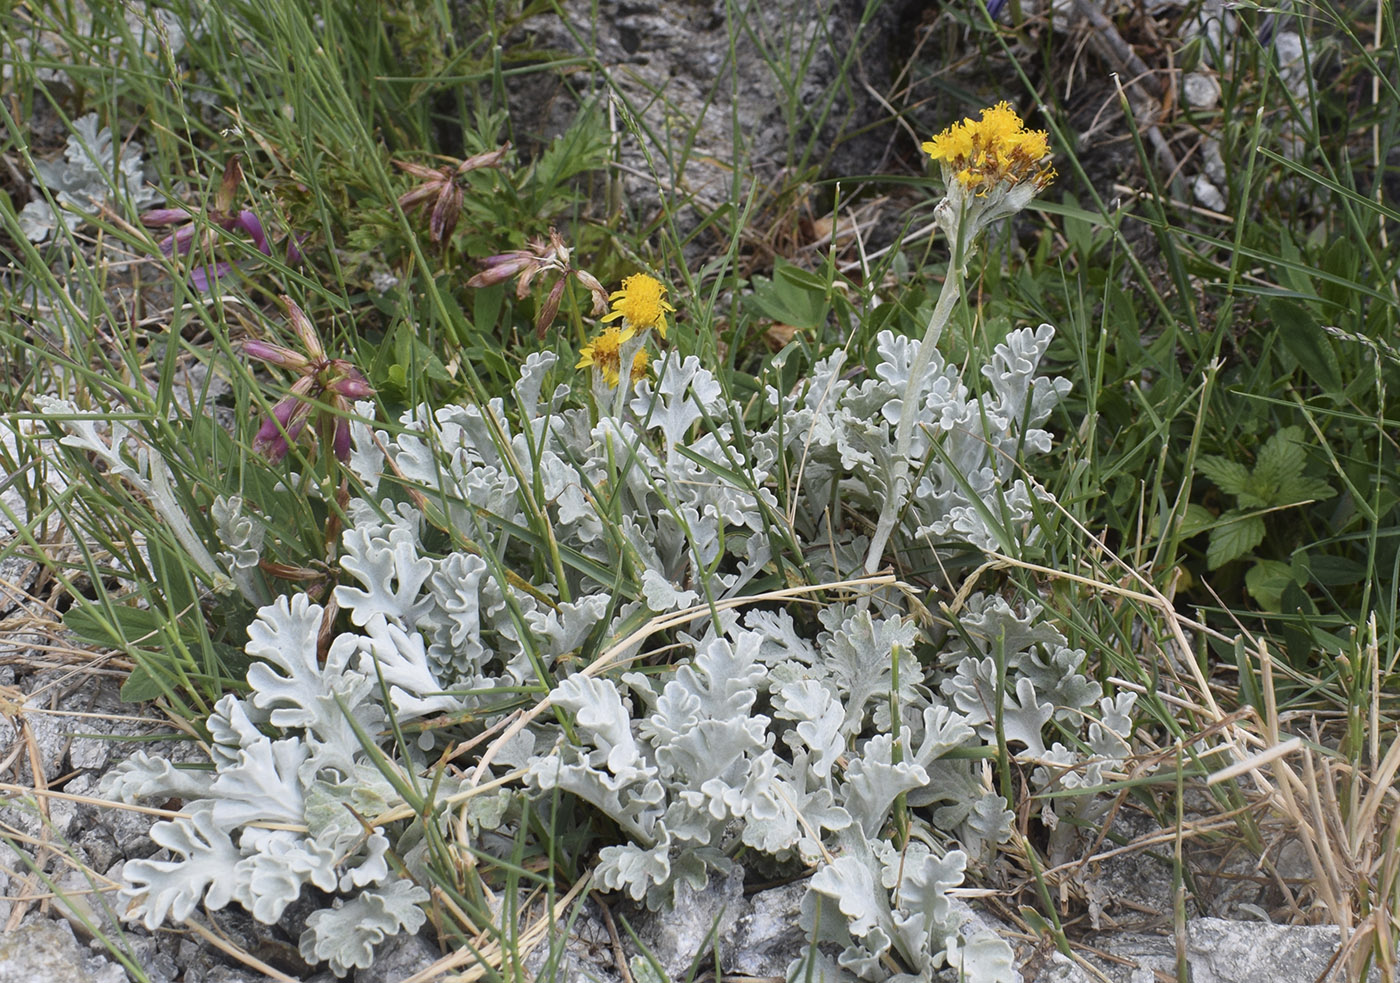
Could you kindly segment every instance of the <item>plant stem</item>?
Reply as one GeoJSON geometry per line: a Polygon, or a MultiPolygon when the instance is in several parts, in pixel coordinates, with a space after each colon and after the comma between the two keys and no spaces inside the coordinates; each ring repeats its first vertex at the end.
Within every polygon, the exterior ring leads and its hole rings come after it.
{"type": "Polygon", "coordinates": [[[865,572],[870,575],[880,568],[884,553],[904,504],[909,496],[910,448],[917,406],[924,387],[924,378],[942,333],[961,294],[967,262],[972,252],[971,248],[964,249],[956,239],[952,243],[953,255],[936,304],[910,371],[903,396],[900,418],[896,427],[893,468],[887,496],[882,507],[865,565],[865,572]]]}

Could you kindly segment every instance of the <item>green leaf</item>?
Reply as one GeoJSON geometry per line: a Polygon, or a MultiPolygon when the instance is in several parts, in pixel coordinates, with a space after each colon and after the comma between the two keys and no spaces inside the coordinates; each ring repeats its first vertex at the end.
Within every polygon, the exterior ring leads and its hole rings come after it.
{"type": "Polygon", "coordinates": [[[1304,371],[1325,393],[1335,396],[1342,394],[1344,387],[1340,364],[1331,340],[1307,308],[1292,300],[1273,299],[1268,307],[1283,346],[1297,361],[1304,371]]]}
{"type": "Polygon", "coordinates": [[[1337,494],[1336,489],[1323,479],[1305,476],[1299,476],[1280,487],[1276,496],[1277,504],[1292,504],[1310,501],[1319,501],[1329,499],[1337,494]]]}
{"type": "Polygon", "coordinates": [[[120,688],[120,697],[124,703],[141,703],[153,700],[165,694],[166,690],[154,674],[142,663],[138,662],[134,667],[120,688]]]}
{"type": "Polygon", "coordinates": [[[103,616],[103,607],[90,601],[73,605],[63,616],[64,627],[71,631],[80,639],[93,645],[105,648],[116,648],[127,652],[133,643],[140,642],[152,647],[167,625],[160,613],[152,610],[118,606],[109,607],[115,623],[109,623],[103,616]]]}
{"type": "Polygon", "coordinates": [[[1310,580],[1319,585],[1332,587],[1339,586],[1346,586],[1359,583],[1366,577],[1367,569],[1363,563],[1349,557],[1321,554],[1309,556],[1308,571],[1310,580]]]}
{"type": "Polygon", "coordinates": [[[1213,570],[1248,553],[1262,542],[1265,534],[1265,524],[1261,515],[1246,515],[1233,510],[1221,516],[1221,523],[1211,531],[1207,553],[1208,569],[1213,570]]]}
{"type": "Polygon", "coordinates": [[[1332,498],[1337,492],[1326,480],[1305,476],[1306,454],[1301,427],[1291,426],[1282,429],[1269,438],[1259,454],[1251,481],[1251,495],[1239,498],[1242,506],[1271,507],[1332,498]]]}
{"type": "Polygon", "coordinates": [[[1281,611],[1282,595],[1286,587],[1295,581],[1290,564],[1275,560],[1258,560],[1249,570],[1246,575],[1246,589],[1263,610],[1281,611]]]}
{"type": "Polygon", "coordinates": [[[775,261],[774,275],[771,281],[758,277],[753,278],[754,292],[752,300],[762,314],[778,322],[801,328],[815,329],[825,323],[830,310],[830,305],[827,298],[828,289],[825,281],[777,257],[775,261]]]}
{"type": "Polygon", "coordinates": [[[1197,469],[1225,493],[1235,497],[1249,490],[1250,471],[1243,465],[1220,456],[1206,455],[1199,458],[1197,462],[1197,469]]]}
{"type": "Polygon", "coordinates": [[[1277,493],[1280,489],[1300,476],[1306,464],[1306,457],[1302,442],[1302,430],[1297,425],[1280,429],[1268,439],[1258,454],[1254,470],[1255,486],[1266,501],[1259,503],[1261,507],[1286,504],[1288,500],[1280,499],[1277,493]]]}
{"type": "Polygon", "coordinates": [[[1202,505],[1193,503],[1188,504],[1182,515],[1177,517],[1175,528],[1179,539],[1189,539],[1209,529],[1216,521],[1215,515],[1202,505]]]}

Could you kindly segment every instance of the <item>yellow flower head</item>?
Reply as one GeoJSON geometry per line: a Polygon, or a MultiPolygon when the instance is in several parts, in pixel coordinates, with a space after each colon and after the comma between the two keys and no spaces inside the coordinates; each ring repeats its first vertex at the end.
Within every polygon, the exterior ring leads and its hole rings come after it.
{"type": "Polygon", "coordinates": [[[635,383],[647,377],[650,371],[651,360],[647,351],[643,348],[638,350],[634,356],[631,372],[631,382],[635,383]]]}
{"type": "Polygon", "coordinates": [[[1037,191],[1044,188],[1055,177],[1055,170],[1043,161],[1049,154],[1048,136],[1045,131],[1026,130],[1023,122],[1009,104],[1004,101],[981,111],[981,120],[965,119],[950,126],[921,147],[931,159],[943,163],[946,173],[951,173],[964,189],[983,195],[999,184],[1011,186],[1027,181],[1035,181],[1037,191]]]}
{"type": "Polygon", "coordinates": [[[630,339],[633,333],[630,329],[624,330],[614,326],[607,326],[602,332],[583,347],[580,360],[575,367],[581,369],[591,367],[601,372],[609,386],[617,386],[620,376],[620,350],[624,342],[630,339]]]}
{"type": "Polygon", "coordinates": [[[655,328],[664,340],[667,327],[665,313],[676,310],[664,298],[666,288],[661,282],[646,274],[638,273],[623,279],[622,289],[611,294],[612,312],[601,320],[607,322],[622,318],[625,324],[635,331],[655,328]]]}

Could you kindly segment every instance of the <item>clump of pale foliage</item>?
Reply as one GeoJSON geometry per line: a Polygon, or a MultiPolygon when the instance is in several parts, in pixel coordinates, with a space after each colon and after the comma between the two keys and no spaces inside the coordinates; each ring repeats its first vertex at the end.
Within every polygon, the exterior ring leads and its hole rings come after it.
{"type": "MultiPolygon", "coordinates": [[[[738,851],[813,872],[803,918],[813,945],[790,969],[793,979],[928,980],[943,965],[984,983],[1013,979],[1010,947],[990,933],[965,935],[947,892],[1009,835],[1011,814],[975,759],[1002,734],[1043,786],[1093,778],[1126,754],[1131,698],[1107,700],[1085,672],[1085,657],[1038,614],[979,593],[965,603],[957,630],[938,638],[893,591],[831,603],[805,624],[781,606],[742,601],[780,557],[801,556],[811,576],[836,580],[860,571],[866,540],[839,516],[878,510],[894,466],[892,433],[918,342],[882,333],[872,371],[853,374],[840,352],[825,359],[795,392],[768,392],[771,423],[738,439],[739,419],[716,379],[694,357],[658,360],[615,415],[582,407],[548,353],[528,358],[510,403],[409,410],[395,433],[356,422],[350,464],[364,491],[349,503],[336,601],[352,625],[316,657],[323,608],[298,594],[263,607],[249,630],[247,695],[223,697],[209,721],[211,770],[193,773],[138,753],[107,778],[107,794],[123,800],[182,798],[186,816],[154,826],[162,856],[126,864],[127,892],[148,928],[235,901],[270,925],[311,885],[328,903],[305,922],[302,955],[339,973],[371,964],[378,941],[424,924],[426,837],[419,824],[365,824],[403,801],[384,774],[426,775],[452,728],[422,729],[418,740],[396,740],[392,726],[469,711],[490,723],[507,694],[550,681],[554,708],[495,748],[494,775],[523,768],[523,782],[466,801],[470,828],[514,836],[523,797],[575,796],[608,815],[626,835],[598,855],[597,883],[654,908],[734,867],[738,851]],[[634,663],[643,643],[613,645],[650,618],[697,607],[662,668],[634,663]],[[547,515],[558,562],[536,562],[529,586],[503,572],[529,568],[538,546],[512,533],[547,515]],[[576,672],[578,652],[608,651],[607,664],[576,672]],[[793,482],[791,515],[779,507],[779,479],[793,482]],[[892,841],[894,812],[901,811],[908,840],[892,841]],[[450,528],[473,548],[443,547],[450,528]],[[408,868],[390,869],[389,850],[408,868]]],[[[1015,331],[984,366],[982,396],[937,358],[921,391],[913,459],[918,472],[895,544],[906,553],[954,544],[1004,548],[1026,533],[1036,493],[1015,475],[1016,455],[1050,449],[1043,423],[1065,385],[1034,374],[1053,330],[1015,331]]],[[[219,501],[217,573],[235,584],[256,564],[264,524],[235,500],[219,501]]],[[[433,788],[440,801],[472,788],[477,775],[445,776],[433,788]]],[[[1077,820],[1093,820],[1094,797],[1077,796],[1077,820]]],[[[102,444],[88,425],[70,419],[61,425],[102,444]]],[[[433,813],[449,837],[454,809],[433,813]]]]}

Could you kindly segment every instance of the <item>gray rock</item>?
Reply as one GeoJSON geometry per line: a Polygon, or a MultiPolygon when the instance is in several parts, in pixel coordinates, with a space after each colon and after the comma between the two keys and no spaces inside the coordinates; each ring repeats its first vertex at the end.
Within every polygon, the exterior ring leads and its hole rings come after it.
{"type": "Polygon", "coordinates": [[[38,805],[38,796],[9,799],[11,804],[0,806],[0,821],[27,836],[38,839],[43,838],[59,842],[67,842],[78,811],[78,805],[70,800],[50,797],[47,802],[48,816],[46,820],[38,805]]]}
{"type": "Polygon", "coordinates": [[[217,965],[212,967],[204,977],[204,983],[268,983],[269,977],[251,970],[221,965],[217,965]]]}
{"type": "Polygon", "coordinates": [[[67,924],[43,918],[36,918],[0,938],[0,983],[35,983],[39,981],[70,983],[126,983],[126,974],[122,967],[100,956],[90,956],[82,951],[67,924]]]}
{"type": "Polygon", "coordinates": [[[607,928],[591,901],[584,901],[578,911],[556,921],[556,931],[550,939],[539,944],[526,957],[523,965],[529,976],[544,983],[622,983],[615,967],[615,958],[607,928]]]}
{"type": "Polygon", "coordinates": [[[41,712],[49,703],[46,694],[27,701],[19,711],[24,723],[5,715],[0,715],[0,754],[19,745],[20,752],[12,766],[12,777],[6,779],[31,788],[34,784],[31,749],[36,750],[44,778],[50,780],[59,777],[70,739],[63,719],[41,712]]]}
{"type": "Polygon", "coordinates": [[[1221,85],[1212,75],[1198,72],[1187,73],[1182,82],[1182,91],[1184,102],[1193,109],[1207,111],[1215,108],[1221,96],[1221,85]]]}
{"type": "MultiPolygon", "coordinates": [[[[15,555],[0,559],[0,616],[8,615],[24,604],[25,592],[36,582],[40,566],[25,557],[15,555]]],[[[0,533],[7,531],[13,532],[0,513],[0,533]]],[[[7,493],[0,496],[8,502],[11,496],[7,493]]],[[[0,684],[4,684],[6,680],[0,679],[0,684]]]]}
{"type": "MultiPolygon", "coordinates": [[[[1311,983],[1322,978],[1339,945],[1339,930],[1333,926],[1290,926],[1199,917],[1188,922],[1186,958],[1190,965],[1192,983],[1311,983]]],[[[1175,944],[1170,936],[1133,933],[1118,933],[1094,938],[1093,946],[1127,963],[1092,960],[1101,973],[1114,983],[1148,983],[1177,977],[1175,944]]],[[[1032,958],[1021,970],[1026,983],[1086,983],[1097,978],[1066,958],[1056,954],[1045,958],[1032,958]]]]}
{"type": "Polygon", "coordinates": [[[726,969],[731,974],[759,977],[785,976],[787,967],[799,954],[807,939],[799,926],[800,906],[808,888],[804,881],[759,892],[750,897],[734,923],[732,935],[724,942],[726,969]]]}
{"type": "Polygon", "coordinates": [[[136,966],[140,967],[151,983],[171,983],[181,974],[181,970],[170,953],[162,949],[158,939],[150,936],[137,934],[128,927],[122,941],[128,955],[136,966]]]}
{"type": "Polygon", "coordinates": [[[638,938],[671,979],[687,979],[698,960],[703,969],[719,970],[711,963],[713,953],[719,952],[724,960],[741,915],[748,906],[743,895],[743,870],[736,865],[727,877],[721,878],[712,873],[705,887],[697,892],[684,881],[678,882],[674,909],[666,912],[646,912],[635,923],[638,938]]]}
{"type": "Polygon", "coordinates": [[[1281,31],[1275,36],[1274,45],[1279,65],[1279,75],[1295,98],[1307,99],[1308,93],[1307,64],[1304,58],[1304,48],[1301,37],[1298,33],[1291,31],[1281,31]]]}
{"type": "Polygon", "coordinates": [[[1192,967],[1193,983],[1284,983],[1288,980],[1311,981],[1321,978],[1339,945],[1340,933],[1336,926],[1286,926],[1201,917],[1188,924],[1188,957],[1192,967]]]}
{"type": "Polygon", "coordinates": [[[375,950],[374,962],[369,968],[354,971],[354,983],[399,983],[437,961],[442,955],[437,945],[421,935],[400,934],[387,940],[375,950]]]}
{"type": "Polygon", "coordinates": [[[1198,174],[1192,182],[1191,186],[1195,200],[1203,207],[1218,212],[1223,212],[1227,206],[1226,200],[1216,185],[1205,174],[1198,174]]]}
{"type": "MultiPolygon", "coordinates": [[[[149,814],[114,806],[78,803],[74,842],[85,851],[92,869],[107,871],[120,860],[146,857],[153,851],[148,832],[158,817],[149,814]]],[[[98,787],[101,779],[95,772],[76,776],[65,787],[65,792],[101,799],[98,787]]]]}
{"type": "Polygon", "coordinates": [[[101,896],[96,889],[94,880],[81,871],[69,869],[56,882],[56,892],[61,898],[55,902],[54,908],[67,922],[76,936],[85,941],[92,941],[99,932],[116,939],[121,933],[111,907],[111,898],[101,896]]]}
{"type": "MultiPolygon", "coordinates": [[[[537,154],[539,144],[565,132],[580,107],[573,92],[601,103],[598,126],[614,124],[620,135],[620,199],[645,220],[653,218],[664,199],[684,229],[729,199],[732,187],[778,190],[791,187],[825,162],[828,174],[839,175],[877,172],[897,135],[889,113],[858,79],[870,79],[876,89],[895,74],[896,35],[918,16],[913,0],[888,0],[862,25],[865,4],[856,0],[775,0],[738,9],[722,0],[679,3],[650,0],[564,0],[561,17],[550,12],[524,21],[520,40],[537,50],[566,51],[597,59],[609,77],[590,78],[576,67],[554,79],[541,73],[522,77],[513,96],[511,116],[522,151],[537,154]],[[849,57],[855,69],[843,79],[841,66],[849,57]],[[638,114],[633,128],[622,100],[638,114]]],[[[460,23],[474,23],[463,9],[460,23]]]]}

